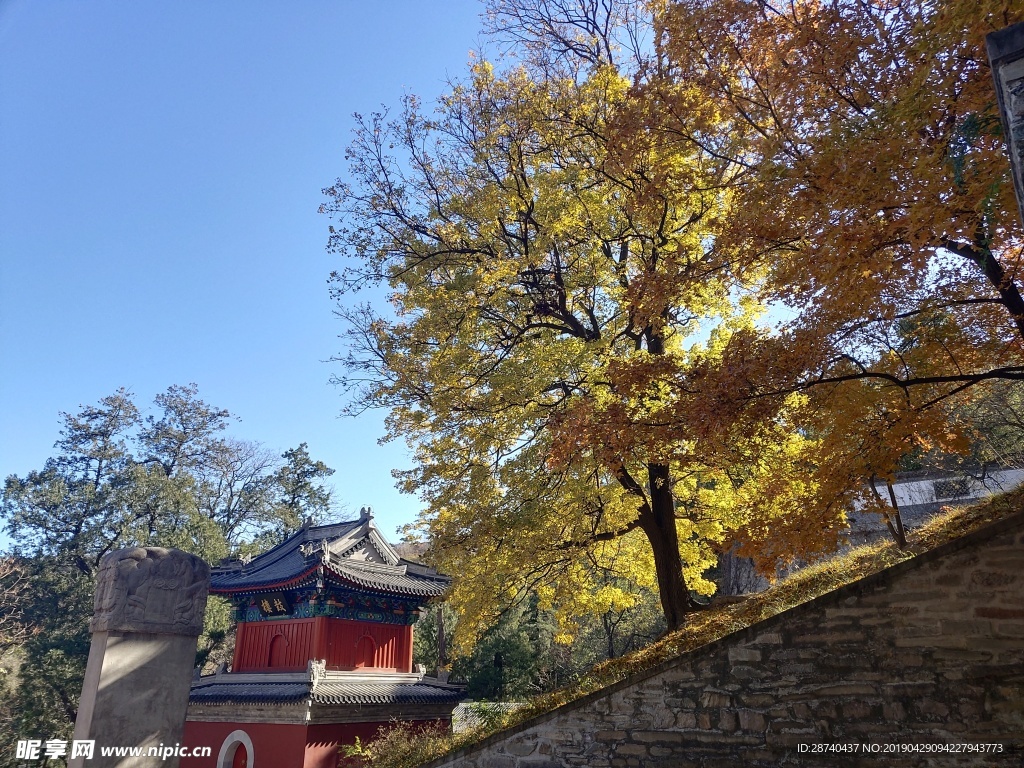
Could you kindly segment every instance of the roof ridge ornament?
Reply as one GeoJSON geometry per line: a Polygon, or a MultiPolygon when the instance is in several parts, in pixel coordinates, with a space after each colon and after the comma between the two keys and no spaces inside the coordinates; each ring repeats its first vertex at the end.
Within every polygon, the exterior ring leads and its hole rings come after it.
{"type": "Polygon", "coordinates": [[[299,545],[300,554],[307,559],[319,553],[325,562],[329,556],[330,550],[330,543],[328,539],[324,538],[318,541],[312,541],[299,545]]]}

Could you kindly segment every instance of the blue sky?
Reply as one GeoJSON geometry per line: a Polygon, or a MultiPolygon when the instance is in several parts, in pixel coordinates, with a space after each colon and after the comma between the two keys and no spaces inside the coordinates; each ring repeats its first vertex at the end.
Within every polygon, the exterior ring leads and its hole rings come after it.
{"type": "Polygon", "coordinates": [[[322,189],[347,172],[344,152],[353,124],[351,114],[396,105],[406,90],[431,100],[464,71],[470,51],[479,47],[480,5],[474,0],[359,2],[348,0],[288,2],[172,2],[0,0],[0,478],[41,467],[58,436],[58,413],[91,403],[123,386],[134,392],[141,407],[171,384],[197,382],[203,399],[242,418],[231,434],[281,452],[302,442],[333,469],[337,496],[354,510],[370,503],[387,533],[416,516],[419,501],[396,492],[389,470],[411,464],[403,443],[379,446],[383,413],[339,420],[342,394],[327,382],[335,368],[323,361],[342,351],[325,279],[341,258],[325,253],[328,219],[317,212],[322,189]]]}

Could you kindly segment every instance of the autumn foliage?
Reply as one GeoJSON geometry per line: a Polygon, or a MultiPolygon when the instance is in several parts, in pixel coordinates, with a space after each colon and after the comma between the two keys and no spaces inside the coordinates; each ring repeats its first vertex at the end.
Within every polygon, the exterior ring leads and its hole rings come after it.
{"type": "Polygon", "coordinates": [[[955,414],[990,381],[1023,378],[1024,305],[1018,287],[1022,239],[982,38],[986,33],[1024,18],[1021,2],[684,0],[650,4],[511,1],[491,4],[490,29],[513,45],[519,59],[503,69],[479,59],[431,113],[410,97],[400,115],[365,118],[350,150],[352,177],[328,189],[324,210],[338,218],[329,247],[351,258],[333,277],[338,294],[370,284],[389,285],[392,311],[344,304],[349,327],[345,378],[354,408],[387,407],[389,436],[408,440],[417,466],[399,475],[406,490],[420,493],[428,507],[421,521],[438,565],[457,576],[454,599],[470,627],[484,627],[505,604],[532,590],[559,612],[569,633],[573,616],[623,604],[631,592],[608,582],[657,586],[670,629],[696,606],[692,595],[714,592],[706,574],[721,550],[736,546],[765,569],[836,545],[851,501],[878,506],[864,480],[891,475],[900,459],[913,451],[965,449],[966,429],[955,414]]]}
{"type": "MultiPolygon", "coordinates": [[[[1024,18],[1024,4],[1011,2],[863,2],[859,0],[779,3],[699,1],[672,3],[659,17],[660,70],[641,87],[659,106],[641,130],[685,143],[706,141],[683,120],[695,89],[710,100],[738,146],[734,214],[720,235],[720,244],[742,255],[747,269],[759,264],[765,271],[755,295],[785,319],[776,333],[735,335],[719,361],[699,373],[726,389],[719,414],[726,424],[764,418],[764,401],[795,390],[809,395],[801,425],[822,439],[820,502],[857,494],[865,476],[890,474],[902,455],[935,447],[952,452],[965,448],[964,427],[954,416],[961,404],[983,394],[986,381],[1023,377],[1024,302],[1020,296],[1021,232],[984,44],[985,34],[1024,18]]],[[[627,136],[638,126],[622,123],[627,136]]]]}

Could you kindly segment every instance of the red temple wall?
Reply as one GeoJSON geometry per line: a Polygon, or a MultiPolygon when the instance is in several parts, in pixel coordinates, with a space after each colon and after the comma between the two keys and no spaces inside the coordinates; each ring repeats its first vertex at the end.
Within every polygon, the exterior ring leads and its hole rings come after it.
{"type": "MultiPolygon", "coordinates": [[[[186,721],[182,743],[191,749],[202,746],[211,746],[211,756],[207,758],[181,758],[180,768],[216,768],[219,754],[226,739],[236,730],[243,730],[252,742],[253,750],[251,765],[257,764],[266,768],[307,768],[302,761],[307,742],[307,726],[299,724],[237,723],[202,722],[186,721]]],[[[320,762],[315,768],[335,768],[336,763],[320,762]]]]}
{"type": "Polygon", "coordinates": [[[243,622],[238,624],[232,672],[245,672],[272,669],[278,671],[305,671],[309,659],[314,658],[312,651],[316,618],[258,622],[243,622]]]}
{"type": "MultiPolygon", "coordinates": [[[[229,723],[188,721],[185,725],[182,744],[190,748],[210,746],[212,755],[207,758],[181,758],[180,768],[216,768],[218,755],[226,739],[236,730],[243,730],[252,742],[253,752],[251,765],[257,762],[264,768],[336,768],[339,764],[339,744],[354,744],[357,737],[364,744],[374,739],[381,727],[390,726],[389,722],[322,724],[311,725],[260,723],[229,723]]],[[[423,726],[438,724],[447,727],[446,720],[422,721],[423,726]]]]}
{"type": "Polygon", "coordinates": [[[393,669],[400,672],[410,672],[412,668],[412,626],[396,625],[328,618],[324,619],[326,640],[323,656],[328,669],[349,670],[364,668],[393,669]]]}
{"type": "Polygon", "coordinates": [[[303,768],[333,768],[359,764],[358,760],[346,760],[340,757],[339,746],[343,744],[349,745],[354,744],[357,738],[365,745],[376,737],[381,728],[389,726],[389,722],[369,722],[365,723],[327,724],[308,725],[306,749],[303,768]]]}
{"type": "Polygon", "coordinates": [[[375,623],[333,618],[318,617],[307,619],[294,619],[238,623],[232,672],[249,672],[262,670],[299,671],[306,669],[309,659],[326,659],[327,669],[344,670],[371,668],[412,672],[412,626],[375,623]]]}

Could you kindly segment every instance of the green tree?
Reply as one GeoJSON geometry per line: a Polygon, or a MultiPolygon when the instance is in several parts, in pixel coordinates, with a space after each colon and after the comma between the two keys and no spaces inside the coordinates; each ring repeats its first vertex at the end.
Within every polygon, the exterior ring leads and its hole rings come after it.
{"type": "Polygon", "coordinates": [[[550,646],[551,630],[546,638],[539,637],[544,631],[537,609],[525,601],[515,609],[506,613],[496,624],[482,635],[470,654],[459,658],[453,663],[453,673],[458,679],[466,681],[468,698],[493,701],[523,700],[542,691],[537,681],[544,661],[545,646],[550,646]]]}
{"type": "Polygon", "coordinates": [[[428,605],[414,627],[414,663],[423,665],[430,674],[436,669],[449,669],[451,660],[449,650],[453,634],[456,630],[458,618],[454,610],[447,602],[442,601],[428,605]]]}
{"type": "Polygon", "coordinates": [[[324,480],[335,472],[320,461],[315,461],[309,456],[307,443],[302,443],[296,448],[286,451],[281,457],[285,463],[278,470],[274,478],[277,488],[277,500],[278,516],[282,518],[286,525],[294,529],[302,525],[304,517],[311,517],[314,523],[322,522],[332,508],[331,492],[322,484],[324,480]]]}
{"type": "MultiPolygon", "coordinates": [[[[542,601],[537,594],[531,594],[507,609],[497,621],[476,639],[469,650],[450,664],[452,680],[466,684],[469,698],[480,700],[523,699],[535,694],[554,690],[577,678],[599,662],[626,654],[652,641],[664,631],[665,625],[657,594],[650,590],[641,590],[629,603],[618,601],[598,616],[594,610],[573,617],[572,633],[568,633],[553,611],[542,607],[542,601]],[[500,655],[500,667],[495,663],[500,655]]],[[[414,660],[431,671],[438,663],[438,617],[443,611],[445,630],[449,644],[460,631],[457,614],[444,602],[429,607],[416,626],[414,660]]],[[[635,584],[621,583],[615,587],[635,590],[635,584]]],[[[605,577],[604,586],[611,585],[615,577],[605,577]]]]}
{"type": "MultiPolygon", "coordinates": [[[[89,646],[88,621],[92,613],[95,574],[105,553],[134,545],[178,547],[214,563],[263,536],[275,539],[299,527],[304,515],[322,515],[331,502],[322,482],[332,471],[309,456],[305,444],[285,453],[282,462],[256,444],[223,437],[231,415],[200,400],[195,385],[170,387],[154,399],[155,413],[143,418],[128,391],[121,390],[74,414],[64,413],[55,455],[38,470],[5,479],[0,509],[23,580],[17,599],[18,625],[32,630],[17,649],[19,669],[17,696],[10,714],[16,733],[65,737],[73,725],[89,646]]],[[[197,660],[204,661],[222,645],[229,627],[229,615],[223,606],[212,600],[197,660]]]]}

